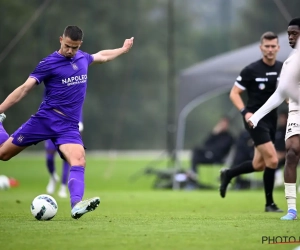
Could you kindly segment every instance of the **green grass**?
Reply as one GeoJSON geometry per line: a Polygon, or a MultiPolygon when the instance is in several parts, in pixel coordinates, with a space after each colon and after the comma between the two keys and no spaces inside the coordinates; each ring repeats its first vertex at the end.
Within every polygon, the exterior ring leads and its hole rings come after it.
{"type": "MultiPolygon", "coordinates": [[[[262,236],[295,236],[300,238],[299,221],[279,221],[281,214],[264,213],[264,195],[262,190],[237,192],[229,191],[226,199],[221,199],[217,191],[163,191],[151,189],[153,177],[149,176],[143,176],[134,182],[129,182],[129,177],[145,166],[149,161],[120,159],[116,160],[88,158],[87,163],[85,197],[101,196],[101,204],[97,210],[84,216],[78,220],[73,220],[70,216],[69,199],[61,199],[55,195],[59,208],[57,215],[50,221],[38,221],[33,218],[30,212],[30,203],[34,197],[45,192],[48,176],[44,166],[44,159],[39,157],[34,159],[18,157],[8,162],[0,162],[0,173],[17,178],[20,182],[20,187],[0,192],[0,250],[17,249],[106,249],[144,250],[153,249],[157,250],[208,249],[294,249],[297,244],[270,245],[261,243],[262,236]]],[[[206,182],[216,181],[217,169],[204,168],[201,173],[206,182]]],[[[275,198],[278,205],[285,209],[286,205],[283,189],[275,191],[275,198]]],[[[60,161],[58,160],[60,172],[60,161]]]]}

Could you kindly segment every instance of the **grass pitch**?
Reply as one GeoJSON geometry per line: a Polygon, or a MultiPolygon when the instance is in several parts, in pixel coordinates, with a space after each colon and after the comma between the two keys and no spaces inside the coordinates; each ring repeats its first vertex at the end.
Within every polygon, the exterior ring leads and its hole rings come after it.
{"type": "MultiPolygon", "coordinates": [[[[153,177],[149,176],[143,176],[134,182],[129,182],[129,177],[148,163],[148,161],[119,159],[115,160],[88,157],[87,162],[85,198],[100,196],[101,204],[94,212],[86,214],[78,220],[71,219],[69,199],[61,199],[57,195],[53,195],[59,206],[57,215],[50,221],[38,221],[30,214],[30,204],[34,197],[45,192],[48,177],[44,164],[44,159],[40,157],[32,158],[19,156],[8,162],[0,162],[0,174],[14,177],[20,181],[20,186],[6,191],[0,191],[0,250],[17,249],[87,249],[91,250],[96,249],[148,250],[217,249],[293,249],[300,244],[262,244],[262,237],[293,236],[298,240],[300,236],[300,226],[299,221],[280,221],[279,218],[284,214],[264,213],[264,195],[263,190],[249,191],[229,191],[226,199],[221,199],[217,189],[213,191],[165,191],[155,190],[151,188],[153,177]]],[[[201,169],[202,177],[207,181],[215,181],[218,173],[215,169],[201,169]]],[[[281,208],[286,209],[286,205],[283,189],[275,191],[275,201],[281,208]]],[[[61,172],[61,162],[57,160],[58,172],[61,172]]]]}

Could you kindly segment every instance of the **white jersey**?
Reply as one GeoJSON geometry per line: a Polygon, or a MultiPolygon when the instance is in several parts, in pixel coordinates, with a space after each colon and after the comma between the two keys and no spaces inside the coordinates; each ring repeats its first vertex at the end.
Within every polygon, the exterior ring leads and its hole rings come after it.
{"type": "MultiPolygon", "coordinates": [[[[289,111],[293,111],[298,110],[298,104],[290,98],[289,99],[289,111]]],[[[287,64],[291,62],[296,55],[297,57],[297,53],[294,53],[297,51],[293,51],[291,54],[284,63],[282,69],[283,70],[286,65],[287,64]]],[[[299,91],[300,89],[300,81],[299,83],[299,91]]]]}
{"type": "Polygon", "coordinates": [[[298,110],[297,100],[299,100],[299,87],[300,71],[299,67],[300,63],[300,51],[294,50],[283,64],[278,85],[276,90],[263,106],[256,111],[248,120],[252,122],[254,129],[260,120],[267,114],[271,111],[276,108],[289,97],[289,110],[298,110]]]}

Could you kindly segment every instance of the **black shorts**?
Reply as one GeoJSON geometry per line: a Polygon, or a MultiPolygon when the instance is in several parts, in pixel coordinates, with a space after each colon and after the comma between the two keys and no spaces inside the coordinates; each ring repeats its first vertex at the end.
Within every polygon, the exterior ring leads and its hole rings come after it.
{"type": "Polygon", "coordinates": [[[271,141],[271,142],[275,143],[276,126],[276,122],[267,122],[263,120],[259,121],[258,125],[253,129],[249,127],[248,123],[243,118],[245,128],[249,133],[251,137],[254,142],[254,145],[257,146],[271,141]]]}

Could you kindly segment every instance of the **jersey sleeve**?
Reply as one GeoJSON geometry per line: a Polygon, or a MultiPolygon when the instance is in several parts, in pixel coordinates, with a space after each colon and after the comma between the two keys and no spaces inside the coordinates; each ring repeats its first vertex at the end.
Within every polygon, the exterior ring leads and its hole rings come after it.
{"type": "Polygon", "coordinates": [[[94,58],[91,54],[84,52],[82,52],[86,59],[87,59],[88,63],[89,66],[94,60],[94,58]]]}
{"type": "Polygon", "coordinates": [[[238,77],[236,78],[235,85],[239,88],[243,90],[246,90],[251,82],[252,80],[252,74],[251,70],[247,67],[243,69],[238,77]]]}
{"type": "Polygon", "coordinates": [[[51,72],[51,68],[49,64],[46,60],[41,60],[34,70],[29,76],[37,80],[37,84],[41,84],[46,78],[50,76],[51,72]]]}

